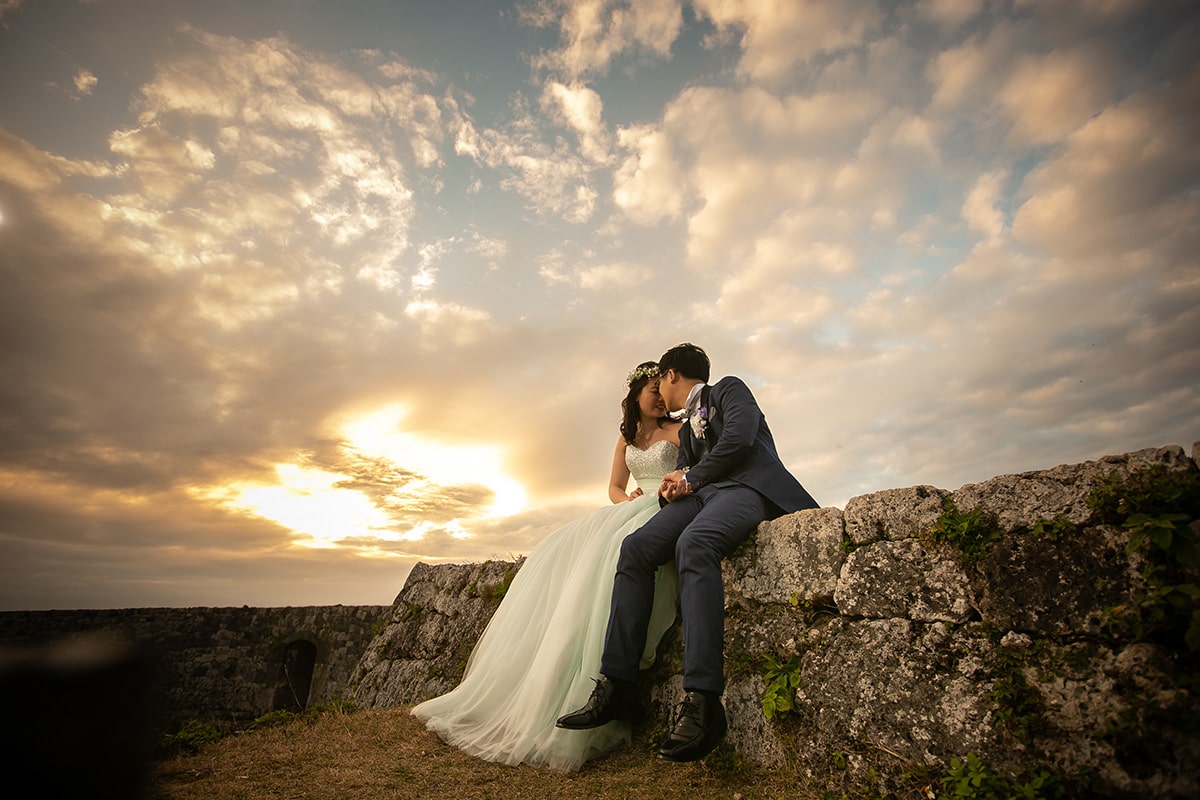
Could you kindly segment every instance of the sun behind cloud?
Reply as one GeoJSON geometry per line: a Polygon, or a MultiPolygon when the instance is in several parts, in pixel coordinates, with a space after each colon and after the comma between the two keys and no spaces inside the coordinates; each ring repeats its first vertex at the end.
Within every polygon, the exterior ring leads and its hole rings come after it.
{"type": "Polygon", "coordinates": [[[338,424],[339,451],[334,464],[316,463],[310,454],[298,454],[293,462],[274,464],[275,482],[236,482],[198,492],[230,509],[271,520],[295,533],[294,545],[313,548],[348,547],[368,555],[390,555],[386,542],[418,542],[437,531],[456,539],[470,538],[472,522],[494,521],[523,511],[528,500],[524,487],[505,472],[502,450],[497,446],[444,444],[407,431],[400,426],[407,412],[399,405],[389,405],[338,424]]]}
{"type": "Polygon", "coordinates": [[[271,520],[303,536],[295,541],[299,545],[316,548],[336,547],[338,541],[346,538],[395,540],[401,537],[392,529],[392,521],[385,511],[374,505],[369,497],[357,490],[342,488],[337,485],[349,479],[347,475],[294,464],[276,464],[279,483],[275,485],[244,485],[233,487],[225,501],[227,505],[271,520]]]}
{"type": "Polygon", "coordinates": [[[502,448],[486,444],[469,445],[447,444],[429,440],[400,428],[406,412],[402,406],[393,404],[353,419],[342,426],[341,433],[349,445],[365,455],[388,460],[420,474],[424,480],[409,483],[402,491],[416,496],[433,486],[451,486],[463,484],[485,485],[493,494],[493,502],[481,515],[490,518],[510,516],[524,509],[527,502],[527,496],[523,486],[505,472],[502,448]]]}

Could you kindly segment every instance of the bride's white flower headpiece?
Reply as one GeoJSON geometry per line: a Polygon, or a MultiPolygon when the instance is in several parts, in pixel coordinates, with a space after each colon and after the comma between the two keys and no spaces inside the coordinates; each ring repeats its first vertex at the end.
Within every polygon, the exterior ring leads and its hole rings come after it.
{"type": "Polygon", "coordinates": [[[630,386],[635,382],[643,378],[651,378],[659,376],[659,368],[656,364],[640,366],[627,375],[626,383],[630,386]]]}

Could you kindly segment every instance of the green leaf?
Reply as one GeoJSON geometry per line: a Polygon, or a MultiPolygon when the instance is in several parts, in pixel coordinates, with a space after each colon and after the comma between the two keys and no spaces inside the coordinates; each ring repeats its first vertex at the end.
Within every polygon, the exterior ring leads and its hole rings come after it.
{"type": "Polygon", "coordinates": [[[1143,528],[1139,528],[1131,532],[1130,539],[1127,548],[1127,552],[1133,553],[1140,549],[1147,536],[1147,531],[1143,528]]]}
{"type": "Polygon", "coordinates": [[[1173,537],[1175,527],[1159,524],[1149,527],[1149,535],[1152,542],[1160,549],[1164,551],[1169,551],[1173,537]]]}
{"type": "Polygon", "coordinates": [[[1200,651],[1200,609],[1193,612],[1189,626],[1185,634],[1185,643],[1190,652],[1195,652],[1200,651]]]}
{"type": "Polygon", "coordinates": [[[1200,550],[1195,533],[1190,527],[1181,526],[1176,529],[1175,557],[1180,564],[1186,566],[1195,566],[1200,565],[1200,550]]]}

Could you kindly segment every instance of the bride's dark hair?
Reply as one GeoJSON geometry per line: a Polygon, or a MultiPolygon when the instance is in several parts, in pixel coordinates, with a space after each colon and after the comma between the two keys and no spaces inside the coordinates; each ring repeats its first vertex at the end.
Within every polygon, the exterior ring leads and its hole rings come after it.
{"type": "Polygon", "coordinates": [[[652,380],[657,379],[659,370],[657,362],[647,361],[638,365],[627,377],[628,391],[621,404],[623,417],[620,427],[620,431],[627,444],[633,444],[636,438],[638,423],[640,419],[640,408],[638,404],[638,398],[643,388],[652,380]]]}

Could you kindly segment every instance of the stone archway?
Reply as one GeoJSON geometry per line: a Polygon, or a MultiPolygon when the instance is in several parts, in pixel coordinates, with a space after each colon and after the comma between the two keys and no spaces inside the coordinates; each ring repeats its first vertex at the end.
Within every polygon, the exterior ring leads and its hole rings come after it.
{"type": "Polygon", "coordinates": [[[285,710],[299,713],[307,707],[317,654],[317,646],[308,640],[294,640],[285,647],[272,703],[272,710],[285,710]]]}

